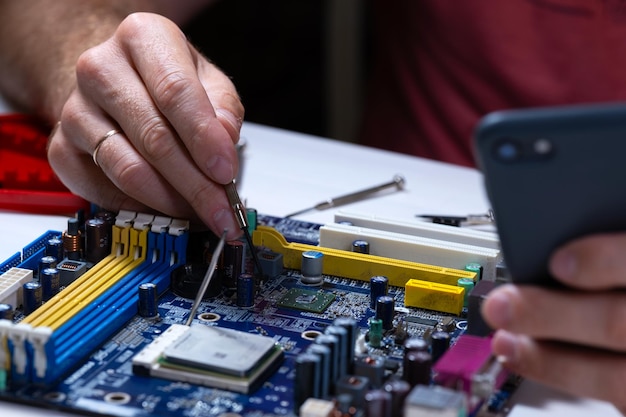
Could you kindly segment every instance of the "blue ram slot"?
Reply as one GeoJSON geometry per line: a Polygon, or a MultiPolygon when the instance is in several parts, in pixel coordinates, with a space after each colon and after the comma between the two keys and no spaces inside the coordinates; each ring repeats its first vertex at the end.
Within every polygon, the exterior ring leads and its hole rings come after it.
{"type": "Polygon", "coordinates": [[[153,233],[147,233],[146,260],[123,277],[109,289],[80,311],[56,330],[46,346],[46,353],[51,366],[47,366],[46,375],[42,377],[33,374],[33,381],[47,383],[53,382],[75,363],[90,353],[92,349],[112,334],[117,328],[117,322],[127,316],[132,317],[133,313],[121,308],[124,298],[133,297],[129,290],[136,277],[149,266],[158,265],[148,263],[149,255],[159,248],[153,247],[156,240],[153,233]],[[68,356],[76,357],[76,361],[71,361],[64,358],[68,356]],[[103,324],[107,324],[103,329],[95,330],[103,324]]]}
{"type": "Polygon", "coordinates": [[[102,343],[136,314],[138,301],[137,290],[139,284],[145,282],[154,282],[163,293],[169,286],[171,271],[186,261],[186,245],[188,238],[186,234],[178,237],[163,233],[149,233],[147,247],[149,259],[130,272],[109,290],[90,305],[56,331],[46,347],[46,353],[54,362],[44,378],[33,377],[34,381],[46,384],[54,382],[102,343]],[[179,263],[170,265],[170,259],[176,259],[179,263]],[[150,257],[151,253],[156,253],[157,257],[150,257]]]}

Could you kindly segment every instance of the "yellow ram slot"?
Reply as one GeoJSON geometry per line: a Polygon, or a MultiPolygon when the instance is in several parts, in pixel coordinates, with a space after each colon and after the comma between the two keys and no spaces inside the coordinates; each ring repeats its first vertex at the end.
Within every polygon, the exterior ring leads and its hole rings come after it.
{"type": "Polygon", "coordinates": [[[46,302],[45,305],[37,309],[22,321],[35,326],[41,325],[41,317],[54,313],[60,306],[66,297],[80,296],[82,289],[82,285],[90,280],[94,276],[109,270],[118,263],[124,261],[128,256],[130,244],[130,227],[125,227],[113,226],[112,233],[112,249],[111,254],[106,257],[91,268],[59,293],[46,302]]]}
{"type": "Polygon", "coordinates": [[[463,306],[465,289],[462,287],[412,279],[405,284],[405,295],[404,306],[426,309],[458,315],[461,313],[463,306]]]}
{"type": "Polygon", "coordinates": [[[139,231],[135,229],[130,229],[130,238],[128,256],[119,262],[120,258],[117,257],[112,268],[107,266],[89,280],[85,282],[70,295],[62,292],[60,301],[56,303],[53,310],[42,316],[41,324],[33,324],[31,325],[45,326],[55,330],[61,326],[68,320],[75,316],[79,311],[93,301],[145,260],[146,255],[148,230],[139,231]]]}
{"type": "Polygon", "coordinates": [[[360,280],[369,282],[371,276],[382,275],[387,277],[390,285],[403,287],[409,279],[417,278],[426,281],[455,285],[460,277],[476,280],[476,273],[468,271],[418,263],[371,255],[292,242],[288,243],[282,235],[273,228],[266,226],[260,226],[253,232],[253,245],[263,247],[283,255],[284,267],[291,269],[301,269],[302,253],[308,251],[317,251],[324,254],[323,269],[324,274],[360,280]]]}

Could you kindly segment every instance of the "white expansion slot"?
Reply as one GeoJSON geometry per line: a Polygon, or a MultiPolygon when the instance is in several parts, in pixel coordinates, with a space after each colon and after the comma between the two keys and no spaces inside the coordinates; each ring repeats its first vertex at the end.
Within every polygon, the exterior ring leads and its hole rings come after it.
{"type": "Polygon", "coordinates": [[[480,264],[483,269],[483,279],[496,281],[496,267],[501,258],[500,250],[458,243],[444,240],[434,239],[343,224],[329,224],[320,227],[320,242],[318,246],[350,251],[355,240],[366,240],[369,244],[370,254],[390,258],[458,269],[464,269],[467,264],[474,263],[480,264]]]}
{"type": "Polygon", "coordinates": [[[500,249],[500,244],[497,233],[493,232],[460,227],[456,227],[423,221],[416,221],[412,222],[399,220],[361,213],[342,211],[338,211],[335,215],[335,223],[348,222],[355,226],[364,227],[379,230],[448,241],[470,245],[479,246],[494,249],[500,249]]]}

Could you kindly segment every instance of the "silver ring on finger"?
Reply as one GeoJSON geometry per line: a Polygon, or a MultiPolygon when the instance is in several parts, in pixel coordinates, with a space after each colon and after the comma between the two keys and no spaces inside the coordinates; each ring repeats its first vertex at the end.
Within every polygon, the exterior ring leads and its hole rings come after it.
{"type": "Polygon", "coordinates": [[[96,144],[92,153],[92,157],[93,161],[96,166],[100,167],[99,162],[98,164],[97,158],[98,152],[101,146],[106,140],[115,135],[121,133],[121,132],[116,129],[111,129],[113,130],[108,131],[103,137],[98,140],[96,144]]]}

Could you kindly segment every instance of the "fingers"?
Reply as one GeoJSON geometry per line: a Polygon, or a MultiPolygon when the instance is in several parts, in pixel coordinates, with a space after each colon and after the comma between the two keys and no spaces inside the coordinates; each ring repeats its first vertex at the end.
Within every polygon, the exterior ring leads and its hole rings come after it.
{"type": "Polygon", "coordinates": [[[550,261],[549,267],[552,274],[559,280],[569,286],[582,289],[601,290],[618,287],[626,288],[626,237],[626,233],[607,234],[595,235],[576,240],[564,246],[555,252],[550,261]]]}
{"type": "Polygon", "coordinates": [[[77,88],[63,108],[62,127],[52,139],[49,157],[55,170],[72,191],[104,207],[112,209],[129,208],[126,204],[150,208],[172,216],[199,219],[218,233],[225,229],[229,230],[228,238],[236,238],[240,233],[222,186],[233,179],[239,167],[234,144],[238,139],[244,110],[230,80],[190,47],[179,29],[161,16],[139,13],[126,19],[111,40],[84,53],[77,63],[77,88]],[[111,128],[122,132],[106,139],[98,147],[97,158],[100,170],[90,158],[98,142],[111,128]],[[97,188],[90,184],[97,181],[97,188]]]}
{"type": "MultiPolygon", "coordinates": [[[[227,184],[236,176],[237,160],[232,138],[218,117],[198,74],[200,69],[214,90],[213,99],[219,97],[231,103],[234,89],[230,80],[211,66],[205,64],[198,68],[200,56],[188,43],[180,30],[171,22],[155,15],[146,20],[145,15],[138,14],[130,17],[121,24],[114,39],[128,56],[145,87],[143,91],[135,91],[131,94],[142,103],[149,104],[151,100],[169,124],[154,122],[161,115],[138,113],[141,118],[132,126],[140,129],[128,134],[138,139],[133,141],[139,151],[149,158],[150,162],[158,166],[165,157],[168,163],[171,156],[170,149],[160,144],[161,134],[151,134],[149,128],[164,128],[163,136],[167,135],[168,124],[173,128],[202,172],[218,183],[227,184]],[[153,21],[159,19],[162,23],[156,26],[153,21]],[[168,49],[164,50],[164,43],[168,41],[168,49]],[[144,91],[149,95],[142,96],[144,91]]],[[[100,104],[113,114],[120,108],[105,101],[100,104]]],[[[236,111],[232,108],[221,110],[222,120],[228,120],[226,111],[236,111]]],[[[138,82],[130,85],[142,85],[138,82]]]]}
{"type": "Polygon", "coordinates": [[[511,285],[504,285],[494,290],[483,304],[482,308],[483,316],[492,328],[507,330],[511,332],[525,334],[536,339],[549,339],[626,352],[626,323],[620,318],[626,316],[626,293],[613,291],[609,292],[588,293],[563,290],[552,290],[529,286],[520,287],[511,285]]]}
{"type": "Polygon", "coordinates": [[[623,387],[626,382],[626,356],[617,353],[558,343],[537,341],[527,336],[518,335],[505,331],[498,331],[494,336],[492,347],[494,353],[504,360],[506,367],[513,372],[579,396],[592,397],[611,402],[620,408],[626,406],[626,399],[623,394],[623,387]]]}

